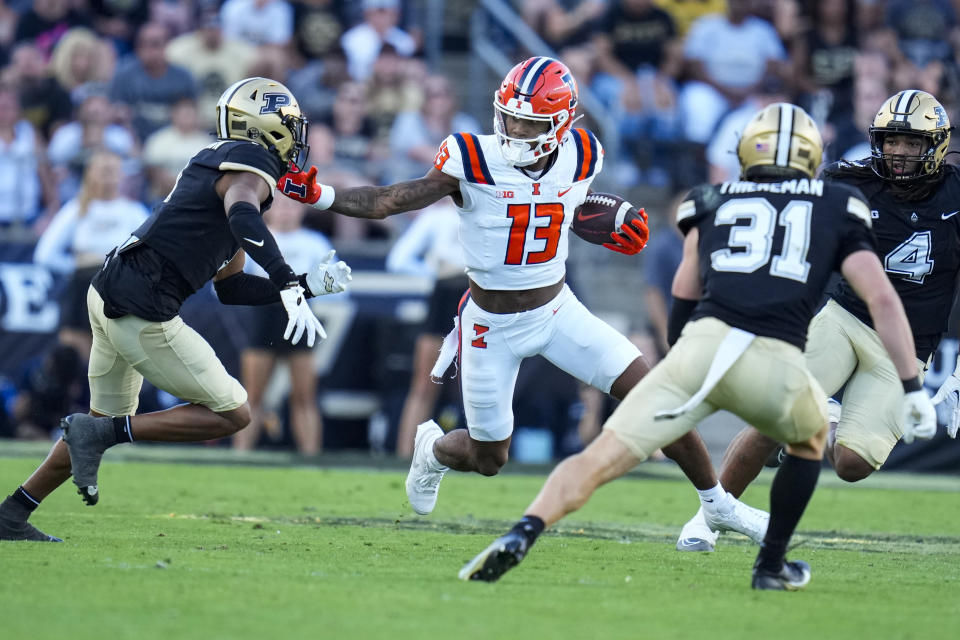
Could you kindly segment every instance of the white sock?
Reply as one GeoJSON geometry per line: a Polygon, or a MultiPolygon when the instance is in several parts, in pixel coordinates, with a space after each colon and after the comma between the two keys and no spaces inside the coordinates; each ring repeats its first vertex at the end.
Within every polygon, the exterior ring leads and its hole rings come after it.
{"type": "Polygon", "coordinates": [[[727,493],[723,488],[719,482],[716,486],[707,490],[697,490],[702,506],[706,511],[715,512],[725,505],[727,493]]]}
{"type": "Polygon", "coordinates": [[[445,471],[449,468],[442,464],[437,457],[434,451],[434,446],[441,435],[430,445],[429,450],[428,465],[435,471],[445,471]]]}

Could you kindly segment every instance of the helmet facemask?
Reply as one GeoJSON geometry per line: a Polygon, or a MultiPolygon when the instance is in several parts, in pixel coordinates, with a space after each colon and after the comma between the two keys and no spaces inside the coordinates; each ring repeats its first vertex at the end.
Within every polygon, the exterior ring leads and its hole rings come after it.
{"type": "MultiPolygon", "coordinates": [[[[268,149],[278,154],[283,161],[287,163],[292,171],[297,172],[301,170],[305,164],[309,154],[308,133],[308,120],[300,114],[284,114],[284,109],[280,108],[277,112],[281,120],[281,124],[290,132],[291,140],[281,142],[275,141],[274,145],[268,147],[268,149]],[[278,143],[284,146],[283,153],[278,147],[278,143]]],[[[277,133],[270,133],[271,137],[276,137],[277,133]]]]}
{"type": "Polygon", "coordinates": [[[914,130],[890,127],[873,127],[870,131],[871,158],[874,171],[881,177],[887,180],[898,182],[911,182],[934,176],[938,174],[943,164],[942,159],[938,161],[937,152],[947,135],[941,132],[928,133],[914,130]],[[922,140],[922,151],[915,155],[910,155],[887,153],[883,151],[884,142],[887,135],[908,135],[922,140]],[[917,162],[916,169],[908,174],[898,174],[893,171],[891,164],[898,161],[906,163],[917,162]]]}
{"type": "Polygon", "coordinates": [[[500,144],[500,150],[506,160],[516,166],[529,166],[554,151],[558,145],[569,116],[567,111],[561,111],[553,115],[543,115],[525,114],[519,109],[512,109],[508,106],[502,105],[499,100],[495,100],[494,131],[500,144]],[[507,115],[522,120],[526,120],[549,124],[549,128],[534,138],[516,138],[507,134],[506,120],[507,115]]]}

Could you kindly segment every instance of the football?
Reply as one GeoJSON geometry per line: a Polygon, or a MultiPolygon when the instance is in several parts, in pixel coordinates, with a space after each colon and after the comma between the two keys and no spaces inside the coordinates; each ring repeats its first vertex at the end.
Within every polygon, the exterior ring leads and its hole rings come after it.
{"type": "Polygon", "coordinates": [[[588,195],[583,203],[576,211],[570,228],[577,236],[590,243],[600,245],[611,242],[611,233],[620,230],[621,225],[642,217],[638,209],[619,196],[612,194],[595,192],[588,195]]]}

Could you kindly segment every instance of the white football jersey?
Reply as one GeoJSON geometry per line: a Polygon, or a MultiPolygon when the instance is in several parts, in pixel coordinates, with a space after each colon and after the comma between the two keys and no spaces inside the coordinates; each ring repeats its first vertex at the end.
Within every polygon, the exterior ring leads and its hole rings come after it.
{"type": "Polygon", "coordinates": [[[591,181],[602,168],[603,150],[593,133],[584,129],[572,129],[566,133],[556,151],[557,157],[553,165],[537,179],[530,178],[520,169],[508,163],[500,153],[496,136],[456,133],[449,136],[441,145],[434,164],[435,168],[459,180],[464,205],[458,208],[460,221],[459,231],[468,276],[482,288],[498,290],[525,290],[551,285],[564,277],[568,248],[569,227],[577,207],[585,201],[591,181]]]}

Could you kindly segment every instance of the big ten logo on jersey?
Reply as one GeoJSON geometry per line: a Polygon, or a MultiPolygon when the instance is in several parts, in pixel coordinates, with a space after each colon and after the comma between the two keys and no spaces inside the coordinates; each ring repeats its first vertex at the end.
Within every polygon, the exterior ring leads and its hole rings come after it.
{"type": "Polygon", "coordinates": [[[59,307],[51,295],[54,282],[53,278],[47,269],[38,265],[14,263],[0,263],[0,321],[0,326],[5,331],[31,333],[49,333],[56,330],[59,320],[59,307]]]}
{"type": "Polygon", "coordinates": [[[511,199],[515,197],[515,192],[512,190],[501,190],[503,191],[498,190],[496,193],[496,197],[502,199],[511,199]]]}
{"type": "Polygon", "coordinates": [[[275,113],[280,108],[290,104],[290,96],[285,93],[262,93],[262,99],[264,103],[260,110],[260,115],[275,113]]]}

